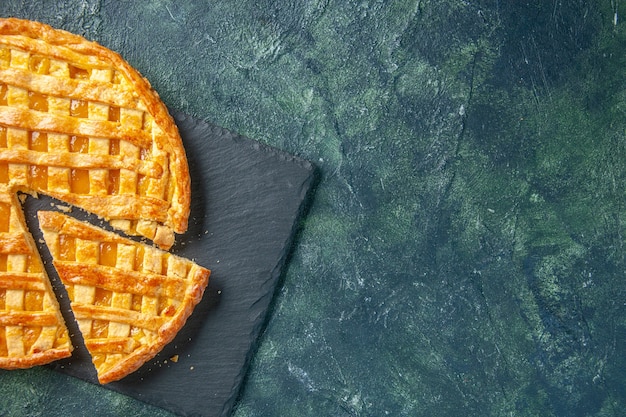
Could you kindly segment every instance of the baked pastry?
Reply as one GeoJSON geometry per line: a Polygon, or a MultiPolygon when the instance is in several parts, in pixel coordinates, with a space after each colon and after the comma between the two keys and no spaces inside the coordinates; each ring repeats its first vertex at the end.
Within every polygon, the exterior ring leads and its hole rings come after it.
{"type": "Polygon", "coordinates": [[[54,293],[39,257],[38,251],[30,234],[26,230],[24,219],[14,196],[7,198],[6,194],[0,193],[0,367],[6,369],[26,368],[70,356],[73,348],[54,293]]]}
{"type": "Polygon", "coordinates": [[[175,124],[164,105],[145,79],[116,53],[76,35],[33,21],[9,18],[0,20],[0,368],[27,367],[70,355],[71,343],[33,240],[26,228],[21,207],[16,197],[17,192],[44,193],[109,220],[111,225],[127,233],[146,237],[165,250],[174,243],[174,234],[186,232],[189,213],[190,181],[185,152],[175,124]]]}
{"type": "Polygon", "coordinates": [[[153,247],[121,237],[116,234],[82,222],[61,213],[40,211],[38,215],[40,227],[53,259],[53,263],[61,280],[66,287],[73,311],[87,348],[97,371],[99,382],[103,384],[120,379],[137,369],[156,354],[173,339],[201,299],[211,272],[191,261],[153,247]]]}
{"type": "Polygon", "coordinates": [[[189,213],[190,181],[186,156],[177,128],[167,109],[146,80],[116,53],[84,38],[37,22],[10,18],[0,20],[0,184],[6,184],[8,194],[21,190],[41,192],[86,210],[110,221],[113,226],[127,233],[145,236],[166,250],[174,243],[174,233],[186,232],[189,213]]]}

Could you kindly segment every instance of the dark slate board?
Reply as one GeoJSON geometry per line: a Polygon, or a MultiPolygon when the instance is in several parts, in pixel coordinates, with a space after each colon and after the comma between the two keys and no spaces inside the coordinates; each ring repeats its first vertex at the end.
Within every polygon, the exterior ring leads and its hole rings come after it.
{"type": "MultiPolygon", "coordinates": [[[[209,285],[201,302],[176,338],[153,360],[131,375],[105,387],[181,415],[196,416],[230,416],[240,390],[259,335],[267,318],[273,296],[285,266],[302,215],[315,180],[315,169],[310,163],[254,141],[184,115],[174,113],[187,151],[192,181],[192,204],[188,232],[178,238],[172,252],[191,259],[212,270],[209,285]],[[169,360],[178,354],[178,362],[169,360]]],[[[80,338],[64,290],[51,266],[48,250],[39,242],[41,252],[55,289],[61,297],[61,305],[76,348],[72,357],[50,365],[53,369],[97,384],[94,368],[80,338]]],[[[39,199],[28,198],[24,204],[27,220],[36,240],[40,240],[35,211],[54,209],[59,204],[42,195],[39,199]]],[[[69,215],[87,219],[102,227],[108,228],[103,222],[74,208],[69,215]]]]}

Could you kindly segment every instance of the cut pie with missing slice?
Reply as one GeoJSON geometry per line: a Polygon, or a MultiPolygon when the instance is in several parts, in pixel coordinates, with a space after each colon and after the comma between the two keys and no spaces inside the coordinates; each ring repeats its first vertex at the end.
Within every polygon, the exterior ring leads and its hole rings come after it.
{"type": "MultiPolygon", "coordinates": [[[[0,18],[0,368],[10,369],[42,364],[69,355],[72,347],[54,295],[31,236],[26,227],[23,212],[16,196],[18,192],[43,193],[97,215],[127,234],[146,237],[166,251],[174,244],[175,235],[186,232],[190,207],[190,177],[184,148],[177,128],[167,109],[149,83],[116,53],[84,38],[37,22],[12,18],[0,18]]],[[[84,334],[103,382],[117,379],[151,355],[171,337],[189,315],[208,279],[208,271],[187,261],[149,247],[115,239],[107,234],[108,243],[83,237],[75,239],[74,259],[68,259],[70,248],[57,243],[59,271],[70,289],[82,329],[92,328],[84,334]],[[115,288],[99,287],[93,283],[74,283],[77,263],[92,273],[84,277],[114,283],[115,288]],[[103,314],[101,305],[107,297],[110,304],[103,314]]],[[[75,228],[103,237],[85,225],[67,221],[75,228]]]]}
{"type": "Polygon", "coordinates": [[[196,305],[201,299],[211,272],[191,261],[147,245],[139,243],[56,212],[38,212],[39,223],[60,279],[66,287],[73,311],[87,348],[95,365],[100,383],[106,383],[120,379],[137,369],[169,343],[184,324],[196,305]]]}
{"type": "Polygon", "coordinates": [[[166,250],[174,243],[174,233],[186,232],[189,213],[190,181],[185,151],[177,128],[167,109],[147,80],[116,53],[84,38],[37,22],[9,18],[0,20],[0,184],[6,185],[5,192],[12,193],[18,190],[40,192],[79,207],[111,221],[112,225],[127,233],[145,236],[166,250]]]}

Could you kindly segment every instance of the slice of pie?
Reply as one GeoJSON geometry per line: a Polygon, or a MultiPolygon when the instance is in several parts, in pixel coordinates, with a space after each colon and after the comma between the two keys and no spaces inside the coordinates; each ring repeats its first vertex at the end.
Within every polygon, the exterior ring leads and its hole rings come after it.
{"type": "Polygon", "coordinates": [[[72,345],[54,293],[39,257],[39,253],[31,236],[26,230],[24,219],[21,211],[15,209],[17,204],[15,195],[10,198],[0,193],[0,367],[7,369],[26,368],[47,363],[71,355],[72,345]]]}
{"type": "Polygon", "coordinates": [[[60,279],[66,287],[73,311],[86,346],[92,357],[101,384],[117,380],[136,370],[148,360],[154,357],[178,332],[201,299],[208,282],[210,271],[188,260],[150,246],[130,240],[57,212],[38,212],[39,223],[60,279]]]}
{"type": "Polygon", "coordinates": [[[17,192],[44,193],[109,220],[112,226],[127,233],[146,237],[165,250],[175,242],[174,234],[186,232],[189,213],[190,181],[186,156],[179,133],[167,109],[145,79],[116,53],[81,37],[37,22],[12,18],[0,19],[0,313],[0,368],[13,368],[43,363],[67,355],[71,349],[65,328],[33,242],[24,224],[22,210],[16,197],[17,192]]]}

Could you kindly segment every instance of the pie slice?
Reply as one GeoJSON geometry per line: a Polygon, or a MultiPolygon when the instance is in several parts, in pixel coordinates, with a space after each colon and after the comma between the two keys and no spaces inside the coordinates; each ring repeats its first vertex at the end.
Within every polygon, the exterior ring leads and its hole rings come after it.
{"type": "Polygon", "coordinates": [[[72,345],[54,293],[39,257],[39,253],[31,236],[26,230],[24,218],[21,211],[14,209],[18,206],[15,195],[10,198],[0,192],[0,367],[6,369],[27,368],[70,356],[72,351],[72,345]]]}
{"type": "Polygon", "coordinates": [[[82,222],[61,213],[40,211],[38,215],[40,226],[60,279],[66,287],[73,311],[86,346],[92,357],[100,383],[104,384],[120,379],[134,371],[158,353],[180,330],[201,298],[208,283],[210,271],[188,260],[82,222]]]}

